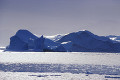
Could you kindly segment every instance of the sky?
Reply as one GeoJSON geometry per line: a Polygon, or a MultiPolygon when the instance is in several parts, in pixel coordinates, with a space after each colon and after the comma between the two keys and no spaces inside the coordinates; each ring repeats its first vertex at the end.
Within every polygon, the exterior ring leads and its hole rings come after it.
{"type": "Polygon", "coordinates": [[[39,35],[47,35],[47,36],[59,34],[64,34],[72,32],[74,32],[82,30],[88,30],[94,33],[95,34],[102,36],[105,35],[120,35],[120,0],[0,0],[0,46],[5,46],[9,45],[10,37],[14,35],[20,29],[26,29],[30,31],[35,34],[39,35]]]}

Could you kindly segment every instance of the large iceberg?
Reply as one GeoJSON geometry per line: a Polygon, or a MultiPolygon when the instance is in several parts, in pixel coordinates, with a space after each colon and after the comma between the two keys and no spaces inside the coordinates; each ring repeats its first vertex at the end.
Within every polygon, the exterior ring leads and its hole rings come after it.
{"type": "Polygon", "coordinates": [[[76,52],[82,52],[80,51],[85,52],[119,52],[120,50],[120,45],[119,47],[120,43],[118,42],[119,43],[115,43],[107,37],[103,36],[99,36],[95,35],[92,33],[86,30],[82,31],[76,32],[74,32],[66,35],[56,42],[64,43],[62,42],[68,42],[68,41],[72,42],[71,48],[69,45],[70,48],[69,51],[76,52]]]}
{"type": "Polygon", "coordinates": [[[42,36],[40,38],[31,33],[30,31],[26,30],[18,30],[15,35],[10,38],[10,42],[9,46],[7,46],[6,50],[17,51],[37,51],[41,52],[46,51],[55,51],[53,52],[57,51],[55,52],[60,51],[58,52],[63,51],[60,46],[63,46],[61,44],[53,41],[53,40],[46,38],[42,36]]]}
{"type": "Polygon", "coordinates": [[[10,43],[8,47],[7,46],[7,50],[20,51],[37,51],[44,52],[48,51],[57,52],[120,52],[120,42],[115,41],[110,39],[109,37],[103,36],[98,36],[94,34],[89,31],[85,30],[84,31],[74,32],[64,35],[60,35],[56,36],[48,37],[41,36],[40,38],[31,33],[30,31],[26,30],[19,30],[15,35],[10,38],[10,43]]]}
{"type": "Polygon", "coordinates": [[[34,46],[34,42],[33,41],[38,38],[38,37],[34,35],[30,32],[27,30],[18,30],[15,35],[10,38],[10,44],[11,45],[7,46],[7,50],[18,51],[22,51],[30,49],[28,48],[33,48],[34,46]]]}

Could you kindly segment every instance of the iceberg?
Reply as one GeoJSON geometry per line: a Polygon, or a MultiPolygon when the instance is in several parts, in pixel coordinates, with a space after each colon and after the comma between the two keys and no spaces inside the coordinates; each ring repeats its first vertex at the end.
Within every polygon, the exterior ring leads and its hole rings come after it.
{"type": "Polygon", "coordinates": [[[119,45],[120,43],[114,44],[116,43],[112,43],[114,42],[107,37],[103,36],[98,36],[86,30],[85,30],[83,31],[82,31],[70,33],[62,37],[60,40],[59,40],[55,42],[59,42],[61,43],[70,41],[72,42],[71,49],[69,49],[73,52],[116,52],[120,51],[119,45]]]}
{"type": "Polygon", "coordinates": [[[71,52],[71,50],[73,43],[70,41],[66,42],[62,42],[61,44],[65,49],[67,52],[71,52]]]}
{"type": "Polygon", "coordinates": [[[27,50],[30,48],[33,48],[34,46],[33,41],[38,38],[38,37],[34,35],[30,32],[27,30],[23,30],[21,29],[17,31],[15,35],[10,38],[10,44],[11,45],[7,46],[6,50],[18,51],[22,51],[27,50]]]}
{"type": "MultiPolygon", "coordinates": [[[[30,31],[26,30],[18,30],[16,34],[10,38],[10,43],[8,47],[7,46],[6,50],[21,51],[32,51],[47,52],[45,51],[50,52],[120,52],[120,42],[116,41],[111,39],[111,37],[105,36],[99,36],[94,34],[89,31],[85,30],[83,31],[73,32],[68,34],[62,35],[57,35],[48,37],[47,35],[47,37],[43,37],[43,34],[40,38],[31,33],[30,31]]],[[[116,37],[117,36],[113,36],[112,38],[116,37]]]]}
{"type": "Polygon", "coordinates": [[[22,41],[19,37],[15,36],[14,36],[10,38],[10,44],[7,48],[8,50],[17,51],[21,51],[28,50],[28,46],[26,42],[22,41]]]}
{"type": "Polygon", "coordinates": [[[34,40],[34,46],[35,44],[34,50],[37,51],[43,52],[44,46],[44,41],[45,39],[42,35],[41,37],[34,40]]]}
{"type": "Polygon", "coordinates": [[[29,42],[27,41],[34,39],[32,40],[39,38],[33,34],[29,31],[27,30],[21,29],[19,30],[18,30],[15,36],[19,37],[21,40],[27,43],[29,42]]]}
{"type": "Polygon", "coordinates": [[[67,50],[61,45],[59,46],[58,46],[54,49],[52,50],[55,52],[67,52],[67,50]]]}
{"type": "Polygon", "coordinates": [[[53,40],[46,38],[45,37],[44,46],[45,46],[44,49],[45,53],[46,51],[55,52],[66,52],[66,49],[59,43],[53,41],[53,40]]]}

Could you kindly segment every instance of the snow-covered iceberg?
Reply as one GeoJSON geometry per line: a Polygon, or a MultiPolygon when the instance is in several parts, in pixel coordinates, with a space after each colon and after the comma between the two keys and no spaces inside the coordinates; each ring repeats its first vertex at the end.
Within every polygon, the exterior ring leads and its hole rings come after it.
{"type": "Polygon", "coordinates": [[[56,36],[48,37],[41,36],[40,38],[31,33],[30,31],[26,30],[19,30],[15,35],[10,38],[10,43],[8,47],[7,46],[7,50],[19,51],[23,51],[27,50],[30,51],[30,50],[34,51],[47,52],[45,51],[60,52],[120,52],[120,42],[115,42],[108,37],[102,36],[98,36],[94,34],[89,31],[85,30],[84,31],[74,32],[64,35],[60,35],[56,36]]]}
{"type": "Polygon", "coordinates": [[[10,42],[9,46],[7,46],[6,50],[17,51],[37,51],[41,52],[46,51],[55,51],[53,52],[57,51],[55,52],[60,51],[58,52],[62,51],[65,51],[65,49],[63,50],[61,50],[61,46],[63,46],[59,43],[55,42],[52,40],[42,36],[40,38],[31,33],[30,31],[26,30],[18,30],[15,35],[10,38],[10,42]]]}
{"type": "Polygon", "coordinates": [[[82,31],[76,32],[74,32],[66,35],[56,42],[64,43],[62,42],[68,42],[68,41],[72,42],[71,48],[69,45],[70,48],[69,51],[76,52],[82,52],[80,51],[87,52],[119,52],[120,50],[120,45],[119,47],[120,43],[118,42],[119,43],[115,43],[107,37],[103,36],[98,36],[86,30],[82,31]]]}

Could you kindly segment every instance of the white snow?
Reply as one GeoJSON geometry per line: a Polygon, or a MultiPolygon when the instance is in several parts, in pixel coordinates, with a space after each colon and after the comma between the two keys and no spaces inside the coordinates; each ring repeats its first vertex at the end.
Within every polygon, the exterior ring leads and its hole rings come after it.
{"type": "Polygon", "coordinates": [[[61,44],[66,44],[72,42],[70,41],[66,42],[62,42],[61,44]]]}
{"type": "Polygon", "coordinates": [[[107,37],[115,42],[118,41],[116,42],[120,42],[120,36],[110,35],[108,36],[107,37]]]}
{"type": "Polygon", "coordinates": [[[56,41],[60,39],[65,35],[63,34],[56,34],[58,35],[46,36],[45,37],[54,41],[56,41]]]}
{"type": "Polygon", "coordinates": [[[0,52],[2,52],[7,48],[4,47],[0,47],[0,52]]]}

